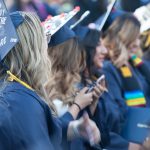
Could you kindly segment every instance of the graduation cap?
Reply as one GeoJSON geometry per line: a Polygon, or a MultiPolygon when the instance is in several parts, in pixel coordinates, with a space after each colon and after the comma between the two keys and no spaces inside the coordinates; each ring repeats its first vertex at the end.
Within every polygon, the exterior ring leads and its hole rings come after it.
{"type": "Polygon", "coordinates": [[[9,12],[8,12],[5,4],[3,0],[0,0],[0,63],[3,59],[11,49],[15,46],[18,41],[18,37],[16,32],[15,27],[18,27],[23,21],[23,20],[20,14],[19,13],[15,13],[11,15],[11,17],[9,16],[9,12]],[[11,19],[12,16],[12,21],[11,19]]]}
{"type": "Polygon", "coordinates": [[[72,38],[76,37],[75,33],[72,31],[74,30],[72,30],[66,25],[65,25],[51,37],[51,40],[49,44],[49,47],[55,46],[60,44],[72,38]]]}
{"type": "Polygon", "coordinates": [[[74,31],[76,35],[79,39],[81,41],[85,38],[90,29],[88,27],[84,26],[76,26],[78,27],[74,28],[74,31]]]}
{"type": "Polygon", "coordinates": [[[126,139],[131,142],[142,144],[145,140],[150,134],[150,108],[142,108],[130,107],[127,114],[127,119],[122,130],[122,131],[121,135],[126,139]]]}
{"type": "Polygon", "coordinates": [[[19,26],[20,25],[24,22],[24,18],[23,15],[20,11],[15,11],[17,12],[10,13],[10,17],[15,28],[17,29],[19,26]]]}
{"type": "Polygon", "coordinates": [[[77,37],[81,40],[84,38],[89,30],[88,27],[84,27],[79,25],[85,18],[86,20],[86,18],[90,13],[90,11],[88,10],[86,11],[82,14],[82,15],[79,20],[72,25],[71,24],[70,29],[72,29],[75,33],[77,37]]]}
{"type": "Polygon", "coordinates": [[[105,25],[107,20],[111,19],[110,16],[111,12],[112,14],[112,10],[113,10],[117,0],[113,0],[109,5],[107,9],[107,12],[95,22],[97,30],[102,31],[102,30],[105,25]]]}
{"type": "MultiPolygon", "coordinates": [[[[94,27],[94,28],[90,28],[92,29],[94,29],[100,31],[104,30],[104,27],[108,26],[108,24],[110,25],[116,17],[122,14],[122,12],[120,11],[114,11],[113,9],[116,3],[116,0],[113,0],[108,7],[107,12],[95,22],[94,27]],[[112,13],[113,12],[115,13],[112,13]]],[[[87,34],[90,29],[89,30],[90,27],[87,27],[77,26],[72,30],[74,30],[76,34],[79,38],[81,41],[82,41],[87,34]]]]}
{"type": "Polygon", "coordinates": [[[134,15],[137,17],[141,24],[141,28],[140,31],[141,33],[149,29],[150,29],[150,4],[143,6],[135,10],[134,15]]]}
{"type": "Polygon", "coordinates": [[[64,13],[57,16],[51,17],[53,16],[48,16],[46,20],[43,22],[42,23],[43,26],[45,31],[46,35],[50,35],[51,37],[51,39],[48,45],[50,47],[58,45],[70,39],[70,38],[74,38],[75,37],[75,33],[70,29],[69,28],[66,24],[69,20],[70,21],[80,10],[80,8],[79,7],[75,7],[75,9],[74,9],[68,13],[64,13]]]}
{"type": "Polygon", "coordinates": [[[53,16],[48,16],[46,20],[43,22],[42,23],[42,24],[44,28],[45,34],[47,35],[51,35],[51,36],[53,35],[62,27],[71,19],[80,11],[80,7],[75,7],[75,9],[74,9],[68,13],[63,13],[59,15],[52,17],[53,16]]]}
{"type": "Polygon", "coordinates": [[[79,20],[72,25],[71,24],[70,29],[73,29],[83,21],[86,17],[90,15],[90,11],[88,10],[86,11],[82,14],[82,15],[79,20]]]}
{"type": "Polygon", "coordinates": [[[96,22],[95,22],[97,30],[105,32],[113,22],[116,18],[124,14],[125,13],[127,12],[124,11],[115,9],[115,5],[117,0],[113,0],[110,4],[107,9],[107,12],[104,14],[99,18],[98,18],[96,22]]]}

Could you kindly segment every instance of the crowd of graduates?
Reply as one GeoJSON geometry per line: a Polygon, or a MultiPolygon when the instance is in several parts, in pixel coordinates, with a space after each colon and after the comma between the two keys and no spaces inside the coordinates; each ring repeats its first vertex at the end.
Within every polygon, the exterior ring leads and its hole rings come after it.
{"type": "MultiPolygon", "coordinates": [[[[91,14],[83,19],[76,25],[77,17],[74,16],[63,24],[54,34],[47,34],[45,30],[44,26],[54,16],[58,15],[58,9],[45,2],[36,0],[16,0],[8,7],[8,1],[0,0],[1,3],[6,2],[7,10],[13,26],[8,26],[15,29],[18,38],[18,42],[8,50],[4,49],[2,44],[0,51],[0,150],[103,150],[150,150],[150,50],[150,26],[141,32],[142,23],[137,16],[130,12],[116,9],[114,5],[111,10],[107,9],[108,1],[103,1],[102,6],[98,5],[99,1],[93,0],[91,6],[91,14]],[[70,26],[76,23],[72,29],[70,26]],[[95,14],[92,12],[95,8],[95,14]],[[131,116],[133,112],[135,116],[131,116]]],[[[62,13],[52,25],[48,26],[49,33],[60,23],[63,15],[62,13]]],[[[80,12],[81,14],[85,11],[81,4],[80,12]]],[[[0,38],[3,30],[0,26],[0,38]]],[[[75,1],[74,4],[79,3],[83,1],[75,1]]]]}

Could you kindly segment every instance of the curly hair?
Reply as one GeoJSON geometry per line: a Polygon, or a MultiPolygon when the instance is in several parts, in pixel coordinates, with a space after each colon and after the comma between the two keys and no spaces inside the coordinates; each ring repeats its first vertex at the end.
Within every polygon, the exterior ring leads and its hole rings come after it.
{"type": "Polygon", "coordinates": [[[48,50],[49,55],[50,59],[52,62],[51,74],[49,83],[47,84],[46,89],[48,90],[49,96],[50,99],[53,100],[57,98],[61,99],[64,103],[69,103],[73,101],[72,96],[74,92],[75,94],[75,83],[81,82],[80,81],[80,71],[84,68],[85,64],[85,63],[82,58],[84,56],[83,52],[79,50],[78,45],[79,47],[78,42],[76,38],[73,38],[63,43],[53,47],[49,47],[48,50]]]}

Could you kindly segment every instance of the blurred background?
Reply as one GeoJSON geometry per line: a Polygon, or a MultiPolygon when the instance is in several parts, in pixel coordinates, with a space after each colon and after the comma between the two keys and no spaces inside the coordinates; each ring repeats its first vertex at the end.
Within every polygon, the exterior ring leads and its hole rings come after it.
{"type": "MultiPolygon", "coordinates": [[[[90,10],[91,14],[90,15],[86,20],[81,23],[84,25],[86,25],[95,21],[102,15],[105,13],[108,5],[111,1],[112,0],[5,0],[7,7],[8,8],[10,12],[18,10],[25,11],[33,11],[37,12],[37,13],[41,19],[43,21],[49,14],[52,15],[60,14],[62,12],[67,12],[73,9],[74,6],[80,6],[81,10],[77,17],[78,19],[86,10],[90,10]]],[[[118,0],[115,7],[118,9],[126,11],[133,12],[139,7],[147,4],[150,3],[150,0],[118,0]]]]}

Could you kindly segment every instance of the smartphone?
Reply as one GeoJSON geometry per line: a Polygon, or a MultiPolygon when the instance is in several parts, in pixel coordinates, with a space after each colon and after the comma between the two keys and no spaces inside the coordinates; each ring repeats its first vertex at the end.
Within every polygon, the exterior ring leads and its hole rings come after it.
{"type": "Polygon", "coordinates": [[[105,75],[103,75],[99,77],[96,82],[98,84],[100,84],[102,80],[103,81],[105,79],[105,75]]]}
{"type": "Polygon", "coordinates": [[[87,93],[91,92],[94,88],[96,85],[97,84],[100,84],[102,80],[103,81],[105,79],[105,75],[100,76],[97,80],[96,83],[96,84],[92,85],[88,90],[87,93]]]}

